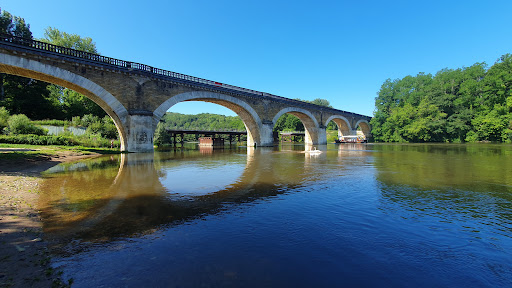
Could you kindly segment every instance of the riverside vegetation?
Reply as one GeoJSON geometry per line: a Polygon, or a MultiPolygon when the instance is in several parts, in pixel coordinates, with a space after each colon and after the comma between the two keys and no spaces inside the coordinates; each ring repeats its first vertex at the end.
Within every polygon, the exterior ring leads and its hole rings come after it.
{"type": "Polygon", "coordinates": [[[443,69],[434,75],[421,73],[415,76],[407,76],[401,79],[392,80],[388,79],[382,85],[375,102],[376,109],[371,123],[373,136],[376,142],[465,142],[490,141],[512,143],[512,54],[506,54],[501,57],[489,69],[485,63],[477,63],[471,66],[457,69],[443,69]]]}

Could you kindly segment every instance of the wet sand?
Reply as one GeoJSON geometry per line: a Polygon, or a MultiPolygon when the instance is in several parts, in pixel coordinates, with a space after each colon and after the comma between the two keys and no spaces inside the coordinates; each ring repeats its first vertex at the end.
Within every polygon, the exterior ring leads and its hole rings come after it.
{"type": "MultiPolygon", "coordinates": [[[[60,279],[59,271],[53,271],[50,265],[50,257],[42,230],[42,225],[37,206],[39,194],[39,184],[42,172],[60,163],[74,161],[84,158],[95,157],[100,154],[93,154],[85,155],[70,151],[60,151],[55,155],[38,157],[33,159],[0,160],[0,287],[62,287],[68,284],[68,279],[60,279]]],[[[5,153],[30,150],[32,149],[0,148],[0,153],[5,153]]]]}

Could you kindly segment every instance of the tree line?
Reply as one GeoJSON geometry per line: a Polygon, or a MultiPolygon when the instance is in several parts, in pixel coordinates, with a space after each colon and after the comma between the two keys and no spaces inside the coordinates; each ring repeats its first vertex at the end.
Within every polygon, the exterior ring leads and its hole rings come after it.
{"type": "Polygon", "coordinates": [[[483,141],[512,142],[512,54],[506,54],[501,57],[490,68],[484,63],[477,63],[469,67],[441,70],[434,75],[421,73],[415,76],[407,76],[401,79],[392,80],[388,79],[382,84],[375,101],[375,108],[374,117],[371,121],[373,138],[377,141],[388,142],[472,142],[483,141]]]}
{"type": "MultiPolygon", "coordinates": [[[[51,119],[70,120],[75,116],[83,117],[84,115],[91,114],[103,118],[106,114],[103,109],[85,96],[75,91],[57,85],[49,84],[45,82],[19,76],[0,73],[0,107],[5,107],[10,114],[24,114],[33,120],[51,119]]],[[[62,32],[55,28],[49,27],[45,31],[44,37],[37,40],[57,45],[93,53],[98,53],[94,42],[88,37],[81,37],[75,34],[70,34],[62,32]]],[[[6,11],[0,10],[0,33],[29,39],[33,39],[29,24],[27,24],[23,18],[13,15],[6,11]]]]}

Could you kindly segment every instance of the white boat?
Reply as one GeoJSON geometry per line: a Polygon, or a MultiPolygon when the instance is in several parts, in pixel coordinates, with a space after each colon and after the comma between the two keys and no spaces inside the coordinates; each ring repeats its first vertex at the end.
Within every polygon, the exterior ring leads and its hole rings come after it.
{"type": "Polygon", "coordinates": [[[310,150],[306,150],[305,153],[314,154],[321,154],[322,152],[321,150],[317,150],[316,147],[312,147],[314,148],[310,150]]]}

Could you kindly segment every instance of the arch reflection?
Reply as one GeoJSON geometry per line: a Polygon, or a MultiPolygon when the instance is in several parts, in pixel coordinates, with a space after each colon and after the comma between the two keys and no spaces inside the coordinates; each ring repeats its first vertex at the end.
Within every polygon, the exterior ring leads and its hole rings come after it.
{"type": "MultiPolygon", "coordinates": [[[[59,166],[57,173],[49,173],[41,186],[42,194],[40,206],[42,213],[44,233],[62,244],[68,239],[75,238],[87,241],[97,241],[150,233],[162,225],[167,226],[177,225],[212,214],[227,212],[241,204],[248,203],[283,193],[291,188],[300,186],[304,179],[305,165],[288,165],[286,159],[275,161],[276,154],[272,149],[248,148],[235,153],[228,151],[216,151],[207,157],[198,151],[193,151],[146,154],[125,154],[81,162],[77,164],[59,166]]],[[[298,157],[298,153],[278,153],[277,158],[298,157]]]]}

